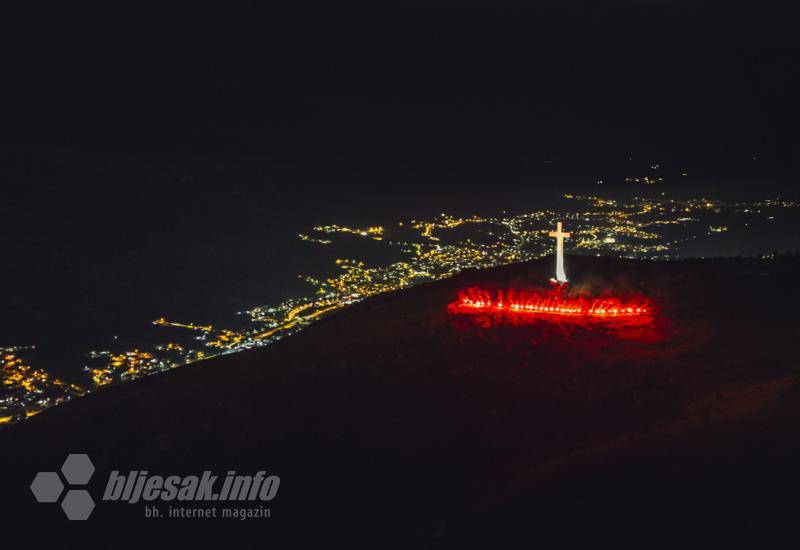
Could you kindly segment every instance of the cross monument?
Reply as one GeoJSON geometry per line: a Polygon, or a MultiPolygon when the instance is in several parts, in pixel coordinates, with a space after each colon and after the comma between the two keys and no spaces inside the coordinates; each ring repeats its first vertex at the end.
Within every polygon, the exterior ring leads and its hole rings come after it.
{"type": "Polygon", "coordinates": [[[565,273],[564,268],[563,249],[564,239],[572,236],[572,232],[564,232],[562,229],[562,222],[557,222],[557,230],[549,232],[549,237],[554,237],[556,240],[556,252],[557,256],[556,265],[556,277],[554,281],[561,284],[566,283],[567,279],[565,273]]]}

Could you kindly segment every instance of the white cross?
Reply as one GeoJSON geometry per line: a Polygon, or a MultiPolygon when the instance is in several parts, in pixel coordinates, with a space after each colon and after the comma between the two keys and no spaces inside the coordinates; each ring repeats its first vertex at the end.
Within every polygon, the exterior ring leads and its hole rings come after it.
{"type": "Polygon", "coordinates": [[[567,280],[564,269],[563,250],[564,238],[570,238],[573,234],[570,232],[564,232],[562,229],[562,222],[557,222],[557,230],[549,232],[549,237],[556,237],[557,266],[556,264],[556,281],[560,283],[566,283],[567,280]]]}

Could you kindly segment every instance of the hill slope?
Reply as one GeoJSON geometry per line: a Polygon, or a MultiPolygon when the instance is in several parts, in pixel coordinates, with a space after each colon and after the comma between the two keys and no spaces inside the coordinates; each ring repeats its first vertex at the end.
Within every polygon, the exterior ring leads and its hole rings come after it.
{"type": "MultiPolygon", "coordinates": [[[[211,360],[105,390],[48,411],[1,435],[4,452],[0,461],[8,518],[27,516],[42,521],[63,522],[59,509],[34,503],[27,488],[36,471],[56,469],[68,452],[88,452],[98,469],[89,489],[99,499],[110,470],[145,470],[162,475],[264,470],[282,477],[278,497],[270,504],[272,518],[257,525],[263,542],[345,541],[358,547],[403,546],[502,547],[513,542],[650,546],[705,535],[717,543],[747,544],[788,533],[798,502],[800,446],[795,435],[800,424],[800,365],[796,360],[799,262],[795,259],[686,261],[661,263],[581,257],[569,259],[570,276],[590,288],[643,292],[655,301],[660,311],[648,337],[621,337],[617,333],[566,324],[476,324],[468,317],[448,315],[446,306],[465,287],[525,288],[547,281],[551,260],[463,274],[453,279],[367,300],[267,348],[211,360]]],[[[143,517],[143,504],[100,503],[92,516],[93,529],[143,517]]],[[[229,520],[216,523],[222,531],[240,527],[229,520]]]]}

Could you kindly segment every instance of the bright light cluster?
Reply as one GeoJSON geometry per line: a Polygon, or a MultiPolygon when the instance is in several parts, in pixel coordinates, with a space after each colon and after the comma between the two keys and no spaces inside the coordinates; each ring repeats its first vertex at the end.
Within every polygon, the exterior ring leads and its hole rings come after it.
{"type": "Polygon", "coordinates": [[[578,297],[561,297],[555,292],[550,291],[542,294],[531,292],[499,291],[493,295],[489,291],[473,288],[459,294],[459,299],[451,304],[448,309],[452,313],[496,313],[594,317],[601,318],[631,317],[652,315],[653,308],[649,301],[644,298],[637,298],[626,300],[613,297],[594,298],[578,297]]]}

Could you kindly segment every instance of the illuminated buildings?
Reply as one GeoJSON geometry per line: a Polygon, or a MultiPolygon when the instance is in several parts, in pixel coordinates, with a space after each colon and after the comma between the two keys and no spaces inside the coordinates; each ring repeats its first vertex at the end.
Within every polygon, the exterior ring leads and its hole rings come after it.
{"type": "Polygon", "coordinates": [[[2,381],[3,393],[0,397],[0,424],[7,424],[23,418],[32,416],[46,408],[85,394],[84,388],[75,384],[71,384],[51,376],[43,370],[30,367],[21,355],[34,351],[34,347],[11,347],[0,349],[0,377],[2,381]]]}
{"type": "MultiPolygon", "coordinates": [[[[347,239],[366,239],[375,247],[392,247],[401,258],[390,263],[372,262],[367,258],[339,258],[325,277],[301,277],[309,286],[309,292],[280,303],[254,307],[243,313],[250,318],[238,327],[219,327],[206,323],[177,322],[161,318],[152,323],[161,330],[186,333],[184,339],[174,334],[158,342],[143,342],[132,348],[90,352],[85,370],[91,387],[101,387],[217,356],[266,345],[300,330],[324,316],[371,296],[453,276],[465,269],[479,269],[532,260],[552,254],[552,242],[548,236],[554,224],[565,220],[575,237],[570,249],[573,254],[604,255],[644,259],[667,259],[679,256],[681,244],[701,238],[719,238],[721,233],[732,231],[735,225],[747,229],[750,220],[774,218],[781,210],[798,208],[799,204],[779,199],[731,203],[703,197],[686,200],[669,199],[662,193],[660,197],[627,200],[569,194],[563,196],[566,206],[558,210],[541,209],[513,214],[457,216],[445,213],[428,220],[399,221],[395,225],[354,228],[332,225],[313,227],[314,236],[300,234],[300,240],[331,248],[347,239]]],[[[6,348],[2,371],[4,392],[0,397],[0,422],[11,422],[83,393],[85,389],[50,377],[46,372],[28,366],[19,359],[20,348],[6,348]]],[[[556,278],[566,281],[562,263],[556,278]]]]}

